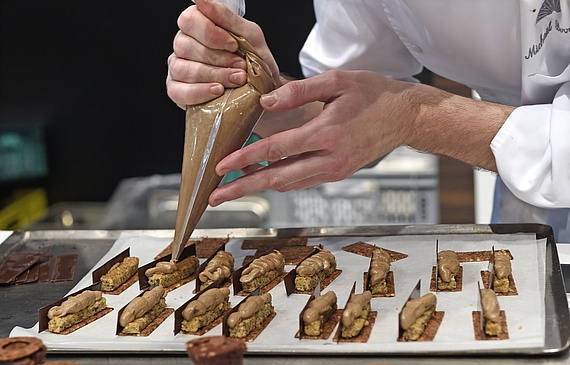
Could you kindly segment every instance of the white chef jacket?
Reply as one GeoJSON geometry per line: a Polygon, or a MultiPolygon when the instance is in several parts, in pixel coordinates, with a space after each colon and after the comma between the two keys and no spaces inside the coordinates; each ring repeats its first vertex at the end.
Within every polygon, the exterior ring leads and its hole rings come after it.
{"type": "Polygon", "coordinates": [[[500,176],[496,189],[494,219],[503,222],[535,222],[550,223],[553,215],[561,219],[559,230],[567,229],[570,243],[570,224],[568,220],[568,209],[551,209],[570,207],[570,0],[314,0],[315,12],[317,21],[300,53],[300,61],[306,78],[331,69],[358,70],[371,70],[396,79],[410,80],[425,67],[437,74],[464,84],[476,91],[484,100],[517,106],[491,143],[500,176]],[[522,206],[533,211],[528,215],[521,215],[522,206]],[[502,201],[504,195],[511,200],[507,203],[502,201]]]}

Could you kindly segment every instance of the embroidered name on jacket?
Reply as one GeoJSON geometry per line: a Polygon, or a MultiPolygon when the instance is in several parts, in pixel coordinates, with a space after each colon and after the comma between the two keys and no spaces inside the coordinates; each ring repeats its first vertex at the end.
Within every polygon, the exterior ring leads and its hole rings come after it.
{"type": "MultiPolygon", "coordinates": [[[[544,45],[548,37],[554,29],[554,31],[566,35],[570,35],[570,26],[562,26],[557,18],[554,22],[554,26],[552,20],[550,20],[545,28],[540,34],[538,43],[534,44],[529,47],[527,55],[524,58],[528,60],[538,54],[544,45]]],[[[535,25],[538,27],[540,21],[552,14],[555,13],[561,14],[561,9],[560,0],[545,0],[538,12],[535,25]]]]}

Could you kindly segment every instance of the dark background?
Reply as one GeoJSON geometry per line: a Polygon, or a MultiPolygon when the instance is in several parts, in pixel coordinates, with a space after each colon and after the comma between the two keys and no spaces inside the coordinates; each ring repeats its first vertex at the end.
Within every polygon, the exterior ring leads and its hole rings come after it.
{"type": "MultiPolygon", "coordinates": [[[[50,204],[62,201],[107,201],[120,181],[125,178],[180,172],[182,158],[184,114],[166,95],[165,80],[167,69],[166,60],[172,49],[172,40],[177,30],[176,21],[180,12],[192,3],[187,0],[88,0],[1,0],[0,5],[0,126],[33,124],[43,126],[48,168],[48,174],[41,179],[13,181],[0,185],[3,196],[13,189],[32,185],[46,188],[50,204]]],[[[311,0],[290,0],[278,2],[267,0],[247,0],[246,17],[260,24],[282,72],[301,77],[297,56],[305,38],[314,23],[314,15],[311,0]]]]}

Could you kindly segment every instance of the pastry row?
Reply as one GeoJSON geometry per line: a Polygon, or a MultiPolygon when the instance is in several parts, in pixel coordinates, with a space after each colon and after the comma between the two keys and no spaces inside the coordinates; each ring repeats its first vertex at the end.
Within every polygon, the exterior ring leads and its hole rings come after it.
{"type": "MultiPolygon", "coordinates": [[[[101,292],[111,292],[123,285],[137,273],[144,274],[146,286],[144,291],[120,310],[118,315],[117,334],[141,334],[166,308],[166,289],[190,277],[197,271],[196,290],[198,294],[178,310],[176,325],[181,332],[196,334],[213,323],[218,324],[227,313],[227,317],[223,322],[224,334],[234,337],[246,337],[275,313],[269,293],[260,291],[254,295],[250,295],[238,306],[231,310],[229,302],[230,290],[221,286],[234,276],[234,292],[252,293],[274,281],[283,273],[285,262],[279,250],[274,250],[257,258],[237,271],[233,271],[234,259],[230,253],[220,250],[198,269],[199,261],[194,254],[181,255],[181,261],[160,260],[138,269],[138,259],[128,256],[118,259],[100,275],[101,291],[87,290],[52,305],[46,310],[47,327],[42,326],[42,313],[40,313],[40,330],[47,329],[52,332],[61,333],[105,310],[106,304],[101,292]]],[[[340,337],[347,338],[358,336],[361,330],[370,323],[370,298],[375,294],[385,294],[389,291],[390,255],[380,248],[374,248],[366,278],[365,292],[358,294],[352,292],[343,312],[340,337]]],[[[336,259],[332,253],[316,246],[314,252],[302,261],[287,277],[298,292],[313,292],[319,283],[331,278],[336,271],[336,259]]],[[[403,340],[418,340],[435,312],[435,295],[428,294],[420,298],[409,298],[400,315],[400,321],[403,340]]],[[[337,309],[335,292],[330,291],[323,295],[313,295],[301,313],[299,336],[318,336],[337,309]]],[[[438,254],[438,264],[436,270],[437,290],[455,289],[460,265],[454,251],[443,251],[438,254]]],[[[492,273],[495,290],[503,287],[501,281],[506,271],[510,276],[510,257],[500,250],[492,255],[492,273]],[[508,261],[502,258],[509,257],[508,261]]],[[[489,327],[489,323],[498,323],[496,313],[499,307],[494,290],[482,289],[481,294],[485,328],[489,327]]],[[[500,329],[484,331],[490,336],[502,333],[500,329]]]]}

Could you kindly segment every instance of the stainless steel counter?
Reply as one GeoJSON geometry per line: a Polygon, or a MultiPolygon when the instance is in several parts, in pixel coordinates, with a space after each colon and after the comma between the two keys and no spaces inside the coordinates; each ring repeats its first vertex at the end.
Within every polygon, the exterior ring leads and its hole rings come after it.
{"type": "MultiPolygon", "coordinates": [[[[501,365],[542,364],[569,364],[570,360],[567,353],[553,357],[482,357],[478,358],[460,357],[429,357],[425,358],[413,357],[359,357],[337,356],[302,357],[292,356],[285,357],[253,356],[245,356],[244,365],[310,365],[314,364],[341,365],[363,364],[372,365],[385,365],[389,364],[408,365],[433,365],[450,364],[483,365],[497,364],[501,365]]],[[[110,364],[133,365],[153,365],[157,364],[176,365],[191,364],[192,362],[189,358],[182,356],[147,356],[143,357],[123,356],[116,356],[112,357],[102,356],[97,357],[71,356],[60,357],[48,356],[48,361],[74,361],[84,365],[99,365],[110,364]]]]}

